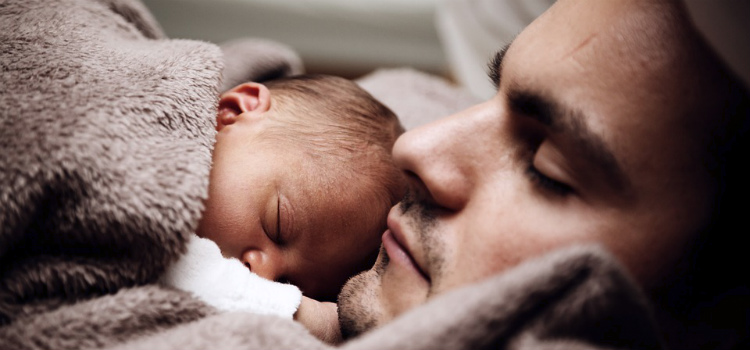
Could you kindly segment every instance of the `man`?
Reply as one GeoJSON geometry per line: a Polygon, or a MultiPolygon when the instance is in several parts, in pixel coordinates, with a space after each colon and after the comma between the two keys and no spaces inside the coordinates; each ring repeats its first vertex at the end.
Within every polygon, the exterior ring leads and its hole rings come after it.
{"type": "Polygon", "coordinates": [[[394,160],[410,178],[412,192],[390,213],[377,266],[349,281],[339,299],[343,332],[352,335],[384,323],[439,294],[501,272],[529,258],[570,244],[596,242],[615,254],[651,298],[668,345],[682,349],[721,345],[734,346],[747,336],[747,277],[735,273],[726,279],[715,276],[741,262],[735,233],[723,227],[735,219],[727,198],[744,192],[731,181],[740,177],[730,161],[730,150],[737,150],[747,122],[747,93],[696,33],[679,1],[617,0],[600,1],[560,0],[496,55],[489,67],[498,93],[487,102],[403,135],[394,146],[394,160]]]}

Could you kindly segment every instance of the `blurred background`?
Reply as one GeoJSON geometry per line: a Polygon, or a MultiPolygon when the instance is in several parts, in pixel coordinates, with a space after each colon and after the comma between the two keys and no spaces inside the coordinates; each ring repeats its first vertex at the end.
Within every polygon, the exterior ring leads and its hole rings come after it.
{"type": "MultiPolygon", "coordinates": [[[[555,0],[262,0],[144,0],[169,37],[195,39],[219,43],[242,37],[257,37],[271,39],[291,46],[303,59],[307,72],[334,74],[350,78],[357,78],[378,68],[407,66],[443,77],[465,87],[478,97],[485,98],[494,93],[484,71],[488,57],[511,39],[555,0]]],[[[732,67],[750,86],[750,0],[686,0],[687,7],[699,28],[732,67]]]]}
{"type": "Polygon", "coordinates": [[[258,37],[271,39],[288,45],[295,49],[303,59],[308,72],[331,72],[350,77],[358,76],[371,71],[376,67],[411,66],[431,73],[446,74],[447,64],[434,26],[435,10],[439,0],[195,0],[144,0],[162,26],[169,37],[200,39],[218,43],[239,37],[258,37]]]}

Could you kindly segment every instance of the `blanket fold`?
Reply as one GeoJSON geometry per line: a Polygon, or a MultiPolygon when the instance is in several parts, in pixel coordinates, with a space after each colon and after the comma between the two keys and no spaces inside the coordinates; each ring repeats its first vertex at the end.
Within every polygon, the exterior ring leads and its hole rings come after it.
{"type": "Polygon", "coordinates": [[[254,38],[243,38],[229,41],[221,44],[225,64],[222,84],[220,88],[221,92],[226,91],[237,85],[249,81],[261,82],[285,76],[302,74],[304,70],[303,63],[294,50],[287,46],[273,41],[254,38]]]}

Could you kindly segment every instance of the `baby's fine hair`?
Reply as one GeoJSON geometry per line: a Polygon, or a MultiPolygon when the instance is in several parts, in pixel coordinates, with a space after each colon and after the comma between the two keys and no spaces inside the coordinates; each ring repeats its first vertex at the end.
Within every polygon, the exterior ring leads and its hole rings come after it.
{"type": "Polygon", "coordinates": [[[278,108],[281,122],[288,127],[286,131],[298,135],[308,133],[306,141],[319,143],[319,147],[333,146],[337,150],[341,149],[341,142],[354,141],[375,144],[390,150],[395,140],[404,130],[395,114],[354,82],[340,77],[316,74],[317,75],[299,75],[269,81],[263,83],[272,93],[272,108],[278,108]],[[335,135],[321,134],[313,130],[329,129],[335,135]],[[281,103],[273,104],[274,99],[281,103]]]}
{"type": "Polygon", "coordinates": [[[382,191],[377,195],[389,207],[399,200],[403,189],[401,173],[392,165],[391,152],[395,140],[405,131],[396,115],[388,108],[355,83],[345,78],[327,75],[299,75],[268,81],[263,83],[271,93],[271,108],[276,110],[273,116],[276,122],[269,132],[274,134],[273,139],[283,142],[301,144],[307,154],[322,168],[337,172],[337,176],[356,178],[367,177],[380,187],[388,189],[386,196],[382,191]]]}

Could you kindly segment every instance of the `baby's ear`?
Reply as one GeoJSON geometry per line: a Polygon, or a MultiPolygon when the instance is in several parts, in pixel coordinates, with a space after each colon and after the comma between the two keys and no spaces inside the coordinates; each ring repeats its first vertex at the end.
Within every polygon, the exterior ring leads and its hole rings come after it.
{"type": "Polygon", "coordinates": [[[253,82],[249,82],[237,86],[222,94],[219,101],[217,120],[217,130],[223,127],[234,123],[240,115],[247,114],[248,117],[260,117],[270,109],[270,91],[262,84],[253,82]]]}

